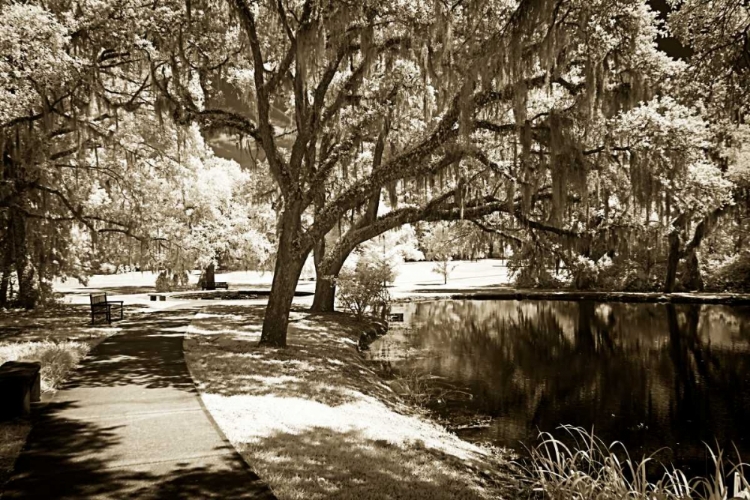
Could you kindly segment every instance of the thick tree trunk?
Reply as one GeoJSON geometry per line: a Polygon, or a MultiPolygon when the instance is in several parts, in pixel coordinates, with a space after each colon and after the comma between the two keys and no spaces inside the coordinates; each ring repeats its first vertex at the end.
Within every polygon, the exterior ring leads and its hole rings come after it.
{"type": "Polygon", "coordinates": [[[319,273],[316,278],[316,285],[313,303],[310,310],[314,312],[332,312],[335,308],[335,298],[336,288],[335,281],[329,278],[329,274],[324,275],[319,273]]]}
{"type": "Polygon", "coordinates": [[[0,263],[1,266],[0,271],[0,308],[6,307],[8,302],[8,295],[10,280],[11,269],[10,264],[9,253],[6,253],[3,257],[0,263]]]}
{"type": "Polygon", "coordinates": [[[678,230],[673,230],[669,235],[669,249],[667,265],[667,270],[664,285],[664,293],[670,293],[674,292],[677,271],[680,255],[680,239],[678,230]]]}
{"type": "Polygon", "coordinates": [[[29,261],[28,250],[26,238],[26,222],[20,214],[13,210],[11,212],[11,233],[10,245],[12,245],[12,259],[16,270],[18,285],[17,305],[23,308],[32,309],[36,306],[37,298],[37,294],[34,288],[34,270],[29,261]]]}
{"type": "Polygon", "coordinates": [[[34,286],[34,271],[26,258],[22,258],[16,261],[16,267],[18,278],[18,293],[16,302],[18,306],[27,309],[32,309],[36,306],[38,296],[34,286]]]}
{"type": "Polygon", "coordinates": [[[312,306],[310,310],[316,312],[333,312],[335,308],[336,285],[335,280],[338,276],[342,268],[344,263],[350,252],[336,259],[322,263],[320,267],[316,269],[317,273],[315,294],[312,306]]]}
{"type": "Polygon", "coordinates": [[[689,291],[703,291],[704,285],[700,270],[700,265],[695,248],[688,255],[686,259],[686,267],[685,272],[686,278],[684,282],[689,291]]]}
{"type": "Polygon", "coordinates": [[[325,256],[326,248],[325,237],[314,247],[314,258],[316,277],[316,285],[313,303],[310,310],[316,312],[328,312],[332,311],[334,306],[335,292],[331,294],[331,285],[335,286],[335,282],[328,279],[328,275],[325,256]]]}
{"type": "Polygon", "coordinates": [[[289,314],[295,291],[305,259],[304,257],[295,257],[283,258],[280,254],[276,263],[272,287],[264,319],[260,345],[276,347],[286,347],[287,331],[289,320],[289,314]]]}
{"type": "Polygon", "coordinates": [[[282,215],[280,236],[272,285],[264,319],[260,345],[276,347],[286,347],[287,329],[289,321],[289,314],[296,287],[309,250],[300,248],[298,239],[300,226],[300,203],[296,202],[286,209],[282,215]]]}
{"type": "Polygon", "coordinates": [[[354,249],[360,242],[355,240],[343,245],[341,241],[331,250],[330,254],[325,257],[316,268],[316,289],[313,304],[310,310],[314,312],[333,312],[335,308],[336,285],[335,281],[349,256],[354,249]]]}
{"type": "Polygon", "coordinates": [[[215,273],[215,265],[213,262],[205,269],[204,276],[204,288],[207,290],[216,290],[215,273]]]}
{"type": "Polygon", "coordinates": [[[12,261],[10,242],[10,225],[8,220],[5,230],[5,236],[4,240],[0,246],[0,308],[6,307],[8,303],[8,294],[9,290],[12,261]]]}

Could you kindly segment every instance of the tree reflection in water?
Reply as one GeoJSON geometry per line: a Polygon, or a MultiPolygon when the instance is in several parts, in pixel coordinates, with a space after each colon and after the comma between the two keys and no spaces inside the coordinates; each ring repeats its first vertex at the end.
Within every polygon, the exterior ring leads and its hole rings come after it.
{"type": "Polygon", "coordinates": [[[415,370],[434,375],[473,394],[471,402],[462,397],[434,408],[448,418],[467,413],[493,418],[489,428],[464,432],[464,438],[519,448],[519,443],[532,444],[539,430],[551,431],[563,423],[589,428],[606,441],[622,440],[635,458],[659,450],[658,459],[671,461],[693,473],[703,473],[707,459],[704,442],[732,451],[735,444],[744,458],[750,457],[750,307],[533,301],[439,301],[408,304],[406,314],[412,330],[387,335],[371,347],[374,359],[397,359],[390,363],[395,370],[415,370]]]}

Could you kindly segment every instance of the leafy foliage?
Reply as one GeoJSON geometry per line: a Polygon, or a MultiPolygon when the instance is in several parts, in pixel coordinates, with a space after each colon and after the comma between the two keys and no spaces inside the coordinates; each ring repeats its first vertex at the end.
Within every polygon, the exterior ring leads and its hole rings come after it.
{"type": "Polygon", "coordinates": [[[674,61],[657,49],[656,40],[666,31],[647,3],[628,0],[501,0],[460,2],[448,8],[443,2],[371,2],[162,0],[145,10],[138,2],[3,2],[0,69],[0,149],[3,155],[1,244],[7,250],[2,275],[16,274],[26,302],[54,276],[86,275],[103,262],[175,270],[218,262],[269,269],[275,253],[289,268],[275,274],[263,341],[283,345],[291,291],[309,253],[315,252],[318,272],[335,274],[356,246],[400,226],[420,221],[475,220],[494,235],[500,248],[514,247],[519,267],[534,267],[529,279],[542,283],[547,268],[565,268],[573,286],[650,286],[659,270],[663,287],[671,291],[682,274],[687,288],[701,288],[701,247],[743,195],[744,143],[739,138],[747,110],[747,4],[741,0],[722,0],[703,10],[701,1],[676,1],[667,28],[697,54],[691,61],[674,61]],[[212,148],[243,163],[246,171],[212,153],[212,148]],[[633,262],[648,269],[643,276],[629,277],[633,262]],[[595,266],[610,259],[613,265],[595,273],[595,266]]]}
{"type": "Polygon", "coordinates": [[[374,314],[379,311],[384,313],[387,305],[390,301],[390,295],[386,284],[393,279],[393,269],[387,261],[371,260],[362,257],[353,268],[343,269],[336,281],[338,288],[338,298],[344,307],[361,319],[368,313],[374,314]]]}
{"type": "Polygon", "coordinates": [[[719,291],[731,291],[750,292],[750,251],[746,250],[718,263],[708,274],[708,279],[707,288],[719,291]]]}

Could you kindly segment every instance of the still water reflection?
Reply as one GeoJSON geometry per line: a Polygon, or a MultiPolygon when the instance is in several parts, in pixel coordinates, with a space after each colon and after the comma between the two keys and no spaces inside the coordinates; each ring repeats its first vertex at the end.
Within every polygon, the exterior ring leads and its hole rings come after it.
{"type": "Polygon", "coordinates": [[[621,440],[635,458],[664,448],[657,456],[663,462],[671,461],[692,473],[704,473],[707,456],[703,442],[720,445],[730,451],[734,442],[745,461],[750,460],[750,307],[536,301],[452,301],[448,300],[403,305],[407,329],[393,331],[370,346],[373,359],[387,362],[395,371],[428,373],[459,389],[434,408],[448,418],[468,413],[485,419],[490,426],[462,432],[463,438],[522,449],[521,443],[533,443],[539,431],[551,431],[561,424],[571,424],[591,429],[607,442],[621,440]]]}

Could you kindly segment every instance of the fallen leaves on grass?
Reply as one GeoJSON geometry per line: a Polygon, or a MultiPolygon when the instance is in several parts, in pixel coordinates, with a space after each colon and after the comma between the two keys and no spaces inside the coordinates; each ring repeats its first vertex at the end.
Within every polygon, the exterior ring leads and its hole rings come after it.
{"type": "Polygon", "coordinates": [[[362,325],[343,315],[315,315],[299,312],[292,312],[287,349],[257,348],[264,309],[257,307],[218,307],[198,316],[190,327],[185,343],[187,361],[207,408],[229,439],[281,499],[356,498],[363,500],[392,498],[477,499],[515,496],[517,485],[511,477],[507,459],[463,441],[431,422],[420,417],[398,397],[362,359],[355,347],[362,325]]]}

